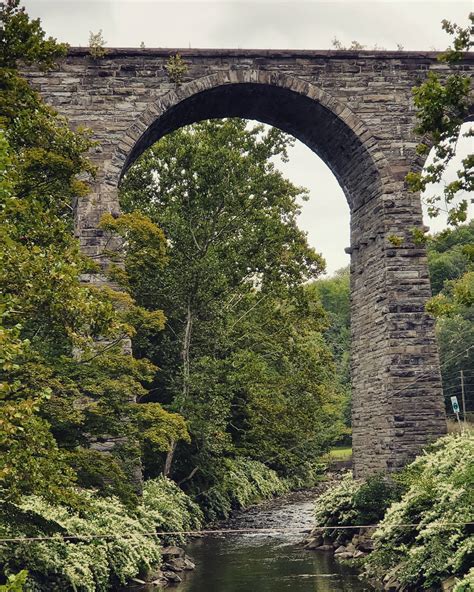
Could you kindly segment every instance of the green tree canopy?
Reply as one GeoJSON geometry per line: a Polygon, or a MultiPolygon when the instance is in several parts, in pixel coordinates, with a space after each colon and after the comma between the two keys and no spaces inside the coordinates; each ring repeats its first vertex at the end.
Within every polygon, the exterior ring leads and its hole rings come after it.
{"type": "MultiPolygon", "coordinates": [[[[152,314],[137,306],[129,295],[81,282],[83,274],[98,273],[96,265],[81,254],[72,230],[75,203],[89,190],[86,182],[95,172],[86,155],[92,144],[89,133],[80,130],[72,132],[62,117],[44,103],[17,71],[18,58],[47,67],[64,52],[64,47],[45,37],[38,20],[32,22],[16,1],[9,1],[1,8],[2,28],[0,39],[0,78],[2,85],[0,116],[3,128],[0,132],[0,282],[2,289],[0,300],[0,484],[4,498],[12,500],[31,493],[71,503],[76,497],[72,489],[74,483],[86,486],[106,485],[106,476],[116,475],[117,493],[130,501],[131,486],[127,472],[128,462],[138,453],[130,443],[144,441],[150,433],[142,431],[144,416],[134,412],[135,400],[146,392],[144,385],[154,375],[155,367],[146,360],[137,360],[123,353],[121,344],[138,330],[162,329],[164,316],[156,311],[152,314]],[[104,458],[93,467],[94,454],[76,471],[91,443],[91,438],[101,438],[106,434],[123,440],[120,456],[104,458]],[[94,476],[94,484],[85,474],[86,467],[94,476]],[[96,476],[102,466],[102,478],[96,476]]],[[[155,240],[148,245],[155,259],[164,260],[164,238],[148,220],[133,218],[127,220],[132,242],[138,244],[144,226],[154,230],[155,240]]],[[[183,419],[169,414],[168,420],[161,423],[161,448],[168,432],[175,439],[188,436],[183,419]]]]}
{"type": "MultiPolygon", "coordinates": [[[[147,356],[162,369],[155,380],[154,397],[174,411],[182,412],[189,422],[193,441],[178,454],[176,473],[184,476],[197,466],[209,465],[220,454],[240,454],[262,461],[271,457],[270,466],[284,472],[300,464],[316,457],[340,428],[337,417],[337,397],[329,385],[333,375],[332,357],[321,337],[324,314],[319,303],[312,303],[302,286],[308,279],[315,278],[324,267],[324,259],[308,246],[305,234],[297,227],[298,199],[306,199],[306,191],[289,183],[274,166],[275,157],[285,157],[290,138],[278,130],[249,125],[242,119],[205,121],[172,133],[150,148],[128,172],[121,188],[121,202],[125,212],[142,211],[166,233],[168,264],[161,273],[136,273],[127,257],[124,266],[137,303],[151,310],[163,309],[167,319],[165,330],[158,335],[135,339],[136,354],[147,356]],[[301,444],[309,438],[317,442],[305,452],[301,444]],[[302,414],[298,422],[293,421],[296,408],[302,414]]],[[[164,471],[171,469],[169,457],[164,471]]]]}

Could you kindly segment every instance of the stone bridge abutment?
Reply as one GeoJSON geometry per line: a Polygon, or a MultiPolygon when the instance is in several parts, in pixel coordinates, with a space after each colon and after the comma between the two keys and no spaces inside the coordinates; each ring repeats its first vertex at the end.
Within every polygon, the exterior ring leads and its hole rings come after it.
{"type": "MultiPolygon", "coordinates": [[[[210,118],[239,117],[258,120],[288,132],[310,147],[332,170],[344,191],[351,211],[351,296],[354,471],[358,476],[399,469],[432,440],[445,432],[446,424],[433,322],[423,310],[431,291],[424,247],[413,243],[411,229],[423,227],[420,199],[406,190],[404,178],[416,160],[415,116],[410,89],[426,77],[428,70],[447,71],[434,54],[403,52],[362,52],[242,50],[179,50],[188,68],[185,79],[179,86],[170,80],[166,68],[168,58],[177,50],[111,49],[103,59],[93,61],[85,49],[75,49],[48,75],[30,70],[26,74],[48,103],[67,116],[73,126],[85,125],[91,128],[100,145],[92,156],[99,169],[92,193],[78,203],[76,226],[83,252],[100,259],[105,238],[97,223],[104,212],[119,212],[118,189],[121,177],[141,153],[166,134],[185,125],[210,118]]],[[[458,67],[472,70],[473,60],[466,58],[458,67]]]]}

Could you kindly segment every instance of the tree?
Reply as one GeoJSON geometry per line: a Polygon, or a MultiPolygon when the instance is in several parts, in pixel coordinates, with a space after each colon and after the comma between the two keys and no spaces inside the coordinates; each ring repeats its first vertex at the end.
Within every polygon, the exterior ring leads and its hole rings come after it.
{"type": "MultiPolygon", "coordinates": [[[[455,69],[456,63],[462,59],[463,52],[469,50],[474,44],[471,34],[472,25],[474,21],[474,12],[469,15],[470,25],[464,28],[445,20],[442,23],[443,29],[454,37],[452,47],[438,57],[440,61],[450,64],[454,71],[443,80],[435,72],[430,72],[426,81],[413,89],[414,101],[417,111],[418,126],[415,131],[423,138],[416,150],[421,155],[427,155],[431,147],[434,151],[433,162],[420,172],[411,172],[407,177],[409,187],[414,191],[424,191],[431,183],[440,183],[443,175],[455,155],[461,126],[472,113],[472,104],[470,98],[470,77],[455,69]]],[[[467,213],[467,195],[474,190],[474,155],[470,154],[462,162],[462,166],[458,171],[456,180],[445,185],[443,191],[435,194],[427,199],[429,207],[428,211],[430,216],[435,216],[444,208],[448,213],[448,223],[455,224],[466,221],[467,213]]],[[[470,129],[464,136],[470,137],[474,136],[474,128],[470,129]]]]}
{"type": "Polygon", "coordinates": [[[337,365],[337,378],[345,395],[344,410],[344,419],[347,431],[351,428],[351,390],[350,367],[350,348],[351,344],[350,323],[350,269],[346,267],[335,272],[334,276],[317,280],[309,285],[307,289],[314,293],[319,299],[328,316],[328,326],[324,333],[325,339],[331,349],[337,365]]]}
{"type": "MultiPolygon", "coordinates": [[[[297,197],[305,198],[305,192],[282,177],[270,159],[279,156],[285,157],[289,138],[276,129],[265,130],[262,126],[249,127],[244,120],[232,119],[199,123],[166,136],[145,153],[129,171],[121,189],[121,205],[128,213],[139,209],[165,231],[168,244],[168,264],[160,274],[135,273],[125,259],[125,264],[137,303],[150,310],[163,309],[167,318],[165,331],[148,339],[138,336],[134,343],[136,354],[149,356],[161,369],[154,385],[155,398],[172,410],[182,413],[189,422],[192,440],[178,459],[175,474],[185,475],[199,463],[209,464],[213,457],[238,452],[263,460],[308,437],[312,420],[313,437],[318,414],[322,422],[330,415],[334,419],[336,404],[330,409],[332,393],[327,395],[328,407],[323,402],[322,385],[330,372],[330,354],[320,339],[322,311],[320,307],[311,311],[303,286],[304,282],[317,276],[324,266],[322,258],[307,246],[305,234],[295,225],[298,212],[297,197]],[[290,409],[299,406],[305,421],[290,429],[290,409]],[[271,412],[274,416],[265,427],[256,416],[271,412]],[[313,377],[310,371],[309,359],[315,363],[313,377]],[[295,358],[289,359],[288,347],[295,358]]],[[[165,473],[169,473],[173,456],[171,452],[164,467],[165,473]]],[[[310,457],[315,458],[315,448],[308,447],[310,457]]],[[[321,435],[318,450],[326,439],[321,435]]]]}
{"type": "Polygon", "coordinates": [[[473,277],[474,265],[473,249],[474,241],[474,220],[469,223],[446,230],[430,238],[427,243],[429,267],[431,279],[433,298],[430,303],[430,309],[438,315],[436,330],[440,352],[441,369],[444,389],[447,397],[446,401],[448,405],[450,395],[459,395],[461,391],[460,370],[466,371],[465,386],[468,410],[472,410],[472,398],[474,381],[470,371],[474,366],[474,343],[474,309],[469,296],[474,290],[467,291],[464,295],[453,293],[463,285],[461,278],[465,281],[473,277]]]}
{"type": "MultiPolygon", "coordinates": [[[[3,130],[0,134],[0,279],[2,290],[0,305],[0,340],[2,347],[0,366],[0,482],[4,498],[16,500],[22,495],[32,493],[71,504],[76,499],[72,484],[91,485],[85,469],[95,474],[93,487],[98,485],[97,472],[102,467],[102,482],[115,473],[118,490],[130,502],[130,462],[141,453],[132,442],[158,441],[158,435],[142,429],[150,419],[135,411],[135,400],[146,393],[144,385],[155,374],[156,368],[146,360],[137,360],[122,351],[122,340],[137,332],[163,328],[164,315],[140,308],[127,293],[83,285],[80,275],[97,271],[96,265],[82,255],[72,231],[74,205],[78,197],[88,191],[87,183],[78,178],[89,178],[95,173],[86,155],[93,142],[86,130],[70,131],[66,121],[44,103],[17,71],[17,62],[21,57],[46,69],[66,50],[52,38],[46,39],[38,21],[31,21],[16,0],[12,0],[1,8],[0,77],[3,89],[0,101],[3,130]],[[89,449],[91,438],[101,438],[106,433],[122,441],[116,455],[100,459],[90,451],[88,464],[83,462],[81,471],[75,471],[89,449]]],[[[157,259],[164,257],[163,237],[146,218],[127,218],[127,239],[138,246],[144,228],[156,238],[147,245],[157,259]]],[[[174,438],[187,437],[184,421],[161,410],[165,420],[160,423],[163,441],[169,429],[174,438]]]]}
{"type": "MultiPolygon", "coordinates": [[[[444,209],[448,214],[448,224],[457,228],[443,232],[432,238],[415,235],[415,239],[427,240],[433,297],[427,304],[427,311],[437,317],[437,333],[441,356],[443,381],[446,394],[459,392],[459,371],[466,364],[468,368],[474,352],[468,350],[473,338],[472,307],[474,303],[474,252],[472,246],[472,223],[462,226],[467,220],[468,200],[474,189],[474,156],[470,154],[463,159],[455,180],[445,185],[441,191],[428,198],[428,214],[434,218],[444,209]]],[[[433,147],[434,159],[422,172],[411,172],[407,177],[408,186],[415,191],[424,191],[431,183],[439,183],[455,155],[462,124],[472,116],[472,101],[470,95],[470,78],[456,67],[465,52],[474,47],[471,32],[474,16],[472,12],[469,16],[470,26],[463,28],[446,20],[442,22],[443,29],[453,37],[452,46],[439,56],[440,61],[452,65],[452,72],[444,79],[434,73],[430,73],[426,81],[413,89],[418,121],[417,132],[422,138],[417,150],[420,155],[426,155],[433,147]]],[[[464,136],[470,137],[474,135],[472,126],[464,136]]]]}

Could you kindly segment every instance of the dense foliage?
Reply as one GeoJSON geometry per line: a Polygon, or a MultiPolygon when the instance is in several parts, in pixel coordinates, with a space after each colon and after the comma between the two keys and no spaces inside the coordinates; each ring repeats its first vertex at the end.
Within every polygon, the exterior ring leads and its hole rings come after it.
{"type": "MultiPolygon", "coordinates": [[[[0,484],[5,498],[16,502],[22,495],[44,495],[48,500],[77,501],[77,494],[70,488],[75,482],[85,487],[97,487],[107,494],[111,489],[127,503],[131,503],[136,485],[130,478],[140,445],[162,450],[166,441],[188,437],[184,421],[178,416],[167,413],[156,403],[138,410],[135,401],[146,393],[144,386],[154,375],[155,367],[145,359],[138,360],[122,352],[122,340],[133,336],[137,330],[160,330],[165,318],[158,312],[150,313],[136,305],[129,295],[81,283],[81,274],[98,272],[95,264],[82,255],[72,232],[74,205],[88,189],[84,179],[95,173],[86,155],[92,144],[86,131],[71,132],[64,119],[47,106],[18,73],[16,63],[23,46],[26,58],[47,69],[64,48],[45,38],[37,21],[30,21],[17,2],[10,2],[2,9],[3,29],[0,74],[2,82],[0,148],[0,282],[2,286],[0,305],[0,341],[2,348],[0,372],[0,484]],[[106,434],[118,440],[114,455],[102,456],[90,449],[91,444],[106,434]],[[157,419],[151,431],[150,415],[157,419]]],[[[157,261],[163,258],[163,235],[144,217],[127,219],[131,242],[139,244],[145,225],[148,236],[148,251],[157,261]]]]}
{"type": "MultiPolygon", "coordinates": [[[[335,487],[329,489],[317,499],[315,510],[316,526],[335,526],[372,525],[377,524],[393,501],[400,497],[401,489],[399,485],[382,476],[373,476],[366,480],[356,480],[352,478],[352,474],[348,472],[335,487]]],[[[333,530],[328,529],[327,533],[329,537],[340,540],[351,539],[354,532],[333,530]]]]}
{"type": "MultiPolygon", "coordinates": [[[[353,479],[350,472],[334,487],[317,499],[315,510],[316,526],[379,525],[373,532],[374,549],[364,561],[365,576],[379,582],[392,582],[394,589],[407,590],[441,589],[441,582],[454,576],[455,591],[462,592],[470,590],[474,573],[471,568],[474,555],[474,538],[472,531],[474,500],[474,435],[471,430],[458,435],[450,435],[439,440],[391,480],[375,476],[365,481],[353,479]]],[[[324,534],[337,544],[348,544],[354,532],[327,529],[324,534]]]]}
{"type": "Polygon", "coordinates": [[[0,537],[53,537],[53,540],[43,540],[11,543],[0,545],[0,560],[6,574],[26,567],[28,574],[24,590],[52,592],[70,590],[81,592],[106,591],[127,583],[132,578],[146,573],[160,565],[160,546],[162,542],[176,542],[183,538],[167,536],[160,537],[159,531],[186,531],[200,527],[200,510],[176,485],[163,478],[146,482],[142,500],[132,513],[115,497],[100,497],[91,493],[81,492],[81,498],[85,505],[80,511],[49,503],[37,496],[26,496],[17,504],[3,504],[0,508],[0,537]],[[62,537],[75,537],[66,540],[62,537]]]}
{"type": "Polygon", "coordinates": [[[347,267],[339,270],[331,277],[317,280],[308,285],[308,290],[316,294],[328,316],[328,326],[324,332],[324,337],[332,352],[336,363],[337,370],[336,374],[341,389],[344,394],[344,402],[343,415],[346,428],[345,433],[345,439],[349,438],[351,422],[351,393],[350,370],[350,349],[351,341],[350,318],[350,269],[347,267]]]}
{"type": "Polygon", "coordinates": [[[225,457],[219,461],[217,466],[212,469],[209,476],[210,482],[215,482],[200,495],[196,498],[210,520],[228,518],[232,510],[244,508],[263,500],[286,493],[289,489],[290,484],[279,477],[276,472],[258,461],[240,457],[234,459],[225,457]]]}
{"type": "MultiPolygon", "coordinates": [[[[474,279],[474,221],[449,228],[435,235],[427,237],[428,262],[433,296],[427,307],[429,312],[436,315],[436,330],[440,354],[441,369],[448,413],[451,413],[450,395],[457,395],[460,401],[461,387],[461,378],[460,371],[464,370],[464,386],[467,412],[474,412],[474,348],[470,347],[474,342],[474,318],[473,299],[474,287],[472,283],[474,279]]],[[[316,291],[321,302],[329,317],[329,326],[324,333],[334,355],[338,370],[337,375],[346,393],[350,396],[349,366],[350,352],[350,320],[349,277],[348,270],[342,270],[333,277],[315,280],[307,289],[316,291]]],[[[350,404],[347,404],[345,415],[346,425],[350,426],[350,404]]]]}
{"type": "MultiPolygon", "coordinates": [[[[116,252],[108,272],[123,291],[107,288],[102,281],[83,283],[83,277],[98,277],[104,271],[81,253],[73,231],[74,211],[96,173],[86,154],[94,144],[87,130],[70,131],[66,121],[43,102],[18,72],[19,58],[48,70],[67,48],[44,36],[39,21],[32,21],[15,0],[2,5],[0,129],[0,346],[0,485],[2,496],[0,528],[3,537],[54,535],[54,540],[0,546],[5,589],[20,590],[28,569],[27,590],[106,590],[122,584],[159,562],[159,540],[144,533],[157,530],[186,531],[199,527],[203,513],[182,490],[159,474],[172,472],[212,518],[315,479],[319,470],[318,458],[342,429],[340,418],[341,386],[335,378],[333,355],[322,335],[328,323],[318,296],[305,289],[306,280],[316,277],[325,265],[321,257],[308,247],[305,235],[296,227],[297,199],[306,194],[277,173],[270,159],[285,155],[289,139],[277,130],[266,131],[237,120],[199,124],[163,139],[129,172],[122,193],[126,213],[120,217],[104,216],[101,228],[122,238],[123,252],[116,252]],[[82,538],[98,533],[114,536],[110,540],[82,538]],[[140,477],[142,462],[148,479],[141,490],[140,477]],[[132,338],[135,357],[122,348],[132,338]],[[100,452],[105,439],[109,453],[100,452]]],[[[181,537],[164,537],[167,543],[181,537]]]]}
{"type": "MultiPolygon", "coordinates": [[[[456,64],[462,57],[464,51],[469,51],[474,44],[472,36],[472,25],[474,21],[474,13],[470,13],[468,26],[464,28],[443,20],[443,29],[453,37],[452,46],[444,53],[439,56],[439,60],[451,65],[452,72],[444,79],[432,71],[424,82],[413,89],[414,101],[417,112],[418,124],[416,130],[422,139],[417,148],[419,155],[426,155],[433,148],[433,159],[421,172],[411,172],[406,178],[413,191],[423,191],[431,184],[440,182],[446,170],[456,153],[457,143],[462,124],[468,120],[472,105],[472,100],[470,96],[471,80],[469,75],[456,68],[456,64]]],[[[468,194],[474,190],[474,154],[470,154],[463,159],[455,180],[442,186],[442,190],[427,198],[429,215],[436,217],[441,210],[447,210],[449,223],[457,224],[467,220],[468,194]]],[[[465,135],[472,138],[474,132],[473,127],[465,135]]]]}
{"type": "Polygon", "coordinates": [[[428,239],[429,265],[433,296],[428,305],[428,310],[438,317],[452,317],[456,315],[462,315],[474,306],[474,220],[464,225],[459,225],[455,228],[446,230],[428,239]]]}
{"type": "MultiPolygon", "coordinates": [[[[428,241],[428,253],[433,295],[429,308],[438,314],[436,329],[440,351],[441,367],[444,388],[448,404],[450,395],[456,395],[461,401],[461,380],[463,380],[467,412],[474,412],[474,346],[474,309],[473,305],[474,285],[474,221],[453,229],[445,230],[428,241]],[[461,370],[464,375],[461,379],[461,370]]],[[[451,413],[450,404],[447,411],[451,413]]]]}
{"type": "Polygon", "coordinates": [[[473,520],[474,496],[474,436],[471,431],[460,435],[445,437],[434,444],[429,452],[417,458],[404,472],[403,479],[406,489],[401,499],[390,507],[374,535],[375,549],[366,562],[366,573],[381,579],[387,575],[393,576],[402,584],[417,590],[427,589],[431,586],[439,588],[443,580],[455,575],[457,583],[454,590],[458,592],[468,591],[473,581],[474,538],[470,524],[473,520]]]}
{"type": "MultiPolygon", "coordinates": [[[[282,177],[271,161],[276,157],[285,157],[290,138],[278,130],[249,125],[241,119],[202,122],[169,134],[144,154],[128,172],[120,192],[123,210],[145,214],[164,231],[168,242],[168,264],[158,273],[136,268],[128,252],[124,260],[126,278],[136,302],[151,311],[163,309],[167,319],[164,331],[147,337],[139,334],[134,341],[135,354],[149,358],[161,369],[154,381],[152,399],[187,418],[192,441],[172,449],[165,459],[145,456],[145,474],[153,475],[163,470],[185,484],[190,491],[200,492],[220,481],[225,459],[232,463],[259,461],[285,478],[313,479],[318,457],[341,431],[340,409],[344,391],[337,379],[332,353],[321,335],[328,322],[317,293],[305,288],[306,281],[317,276],[324,266],[323,259],[308,246],[304,233],[297,228],[298,198],[305,198],[305,192],[282,177]]],[[[117,230],[117,223],[110,219],[108,228],[117,230]]],[[[223,501],[222,512],[228,512],[228,503],[223,501]]]]}

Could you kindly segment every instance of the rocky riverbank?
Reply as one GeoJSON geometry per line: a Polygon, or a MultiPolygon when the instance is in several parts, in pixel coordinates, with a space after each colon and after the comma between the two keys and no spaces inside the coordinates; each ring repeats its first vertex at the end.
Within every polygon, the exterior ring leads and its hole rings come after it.
{"type": "MultiPolygon", "coordinates": [[[[311,532],[309,536],[304,542],[304,548],[313,551],[331,552],[336,560],[341,560],[352,561],[356,565],[360,564],[357,560],[363,559],[373,551],[374,545],[372,538],[375,528],[361,528],[354,532],[354,531],[323,529],[316,527],[311,532]]],[[[370,580],[370,584],[377,590],[388,592],[418,592],[418,588],[402,585],[398,579],[399,574],[399,570],[394,570],[387,574],[382,581],[376,581],[370,580]]],[[[452,592],[456,583],[455,578],[451,577],[441,583],[441,588],[435,587],[427,589],[427,592],[452,592]]]]}
{"type": "Polygon", "coordinates": [[[188,556],[183,548],[175,546],[170,546],[162,548],[162,565],[156,570],[149,570],[147,573],[141,574],[142,577],[133,578],[127,587],[122,591],[125,592],[151,590],[154,588],[160,590],[171,585],[178,584],[182,581],[182,573],[195,570],[195,564],[192,559],[188,556]]]}
{"type": "Polygon", "coordinates": [[[312,531],[309,537],[305,540],[304,548],[311,550],[329,551],[334,553],[335,557],[339,559],[358,559],[364,557],[373,550],[372,534],[374,530],[373,528],[363,528],[353,531],[341,531],[334,536],[334,531],[315,527],[312,531]]]}

